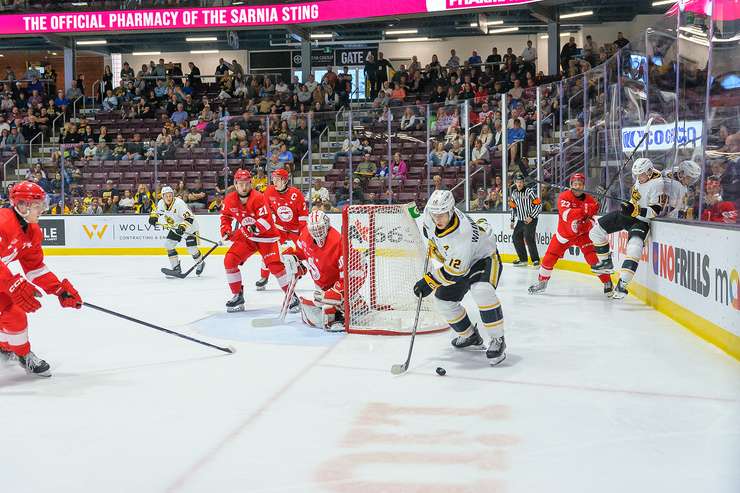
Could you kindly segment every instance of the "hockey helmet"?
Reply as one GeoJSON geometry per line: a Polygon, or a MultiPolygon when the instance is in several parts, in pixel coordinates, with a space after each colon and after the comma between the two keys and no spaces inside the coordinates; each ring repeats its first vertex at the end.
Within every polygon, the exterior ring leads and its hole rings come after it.
{"type": "Polygon", "coordinates": [[[163,186],[161,190],[161,195],[163,195],[167,193],[173,193],[174,195],[174,190],[169,186],[163,186]]]}
{"type": "Polygon", "coordinates": [[[277,177],[282,179],[287,180],[289,179],[289,175],[288,171],[284,168],[281,168],[274,170],[271,175],[272,179],[273,178],[277,177]]]}
{"type": "Polygon", "coordinates": [[[569,179],[569,185],[572,186],[574,181],[581,181],[585,186],[586,179],[585,175],[582,173],[577,172],[577,173],[572,174],[569,179]]]}
{"type": "Polygon", "coordinates": [[[692,160],[685,160],[680,163],[677,170],[681,173],[682,177],[686,177],[690,179],[689,183],[684,183],[687,185],[692,185],[698,180],[701,175],[701,168],[697,163],[692,160]]]}
{"type": "Polygon", "coordinates": [[[455,200],[451,191],[447,190],[435,190],[430,197],[426,207],[428,212],[435,215],[450,213],[454,210],[455,204],[455,200]]]}
{"type": "Polygon", "coordinates": [[[310,235],[314,239],[318,246],[322,247],[326,240],[330,226],[330,219],[322,210],[316,210],[309,215],[307,223],[307,227],[310,235]]]}
{"type": "Polygon", "coordinates": [[[633,176],[639,176],[643,174],[648,172],[653,169],[653,164],[651,160],[647,158],[639,158],[632,164],[632,172],[633,176]]]}
{"type": "Polygon", "coordinates": [[[251,174],[248,170],[244,169],[238,169],[234,174],[234,182],[241,181],[249,181],[251,184],[251,178],[252,178],[251,174]]]}
{"type": "Polygon", "coordinates": [[[30,181],[24,181],[14,185],[11,189],[9,196],[10,202],[19,215],[26,218],[30,212],[30,207],[34,204],[40,204],[36,207],[40,207],[39,214],[47,210],[49,206],[48,201],[48,197],[42,187],[35,183],[30,181]],[[22,210],[19,206],[24,205],[26,209],[22,210]]]}

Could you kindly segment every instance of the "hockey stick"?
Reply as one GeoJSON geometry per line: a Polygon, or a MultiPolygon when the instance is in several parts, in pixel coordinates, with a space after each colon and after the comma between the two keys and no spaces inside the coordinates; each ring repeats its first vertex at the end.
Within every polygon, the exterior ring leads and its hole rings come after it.
{"type": "MultiPolygon", "coordinates": [[[[607,198],[618,201],[625,201],[625,199],[610,195],[601,193],[599,190],[595,191],[586,189],[582,189],[581,191],[595,196],[599,196],[607,198]]],[[[568,186],[564,186],[558,185],[548,182],[530,178],[532,182],[563,190],[572,190],[572,187],[568,186]]]]}
{"type": "Polygon", "coordinates": [[[298,275],[294,275],[285,293],[285,296],[281,308],[280,314],[278,318],[268,318],[254,319],[252,322],[253,327],[266,327],[284,324],[287,313],[288,307],[293,296],[298,279],[298,275]]]}
{"type": "Polygon", "coordinates": [[[219,244],[215,244],[203,255],[184,273],[173,270],[174,269],[162,268],[160,269],[162,273],[168,276],[174,277],[182,279],[186,278],[189,274],[205,261],[206,257],[208,257],[217,247],[218,249],[219,244]]]}
{"type": "MultiPolygon", "coordinates": [[[[392,375],[399,375],[407,371],[411,358],[416,334],[418,326],[423,297],[420,293],[418,297],[414,321],[413,325],[408,353],[406,360],[403,364],[396,364],[392,366],[391,371],[392,375]]],[[[426,250],[423,273],[426,273],[429,265],[430,256],[429,249],[426,250]]],[[[406,208],[412,220],[415,220],[415,216],[418,216],[418,211],[415,206],[413,207],[414,213],[411,208],[406,208]]]]}
{"type": "MultiPolygon", "coordinates": [[[[596,196],[606,197],[608,192],[615,182],[621,175],[623,171],[627,164],[631,162],[640,147],[649,136],[650,134],[650,128],[653,122],[653,118],[650,118],[647,122],[645,128],[644,134],[627,159],[622,165],[617,173],[613,176],[608,184],[604,190],[604,193],[596,196]]],[[[600,203],[603,200],[599,200],[600,203]]]]}
{"type": "Polygon", "coordinates": [[[99,306],[86,302],[82,302],[83,306],[97,310],[123,319],[143,325],[147,327],[179,337],[208,347],[232,354],[236,352],[236,349],[232,346],[222,347],[194,338],[178,332],[155,325],[99,306]]]}

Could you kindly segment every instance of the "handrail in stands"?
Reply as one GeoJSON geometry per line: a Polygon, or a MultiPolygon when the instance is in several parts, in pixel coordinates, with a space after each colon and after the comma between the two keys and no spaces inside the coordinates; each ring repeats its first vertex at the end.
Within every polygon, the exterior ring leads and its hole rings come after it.
{"type": "Polygon", "coordinates": [[[16,152],[16,154],[10,157],[7,161],[3,163],[3,180],[7,181],[7,166],[11,161],[15,160],[17,161],[16,166],[16,174],[19,170],[20,166],[19,156],[16,152]]]}
{"type": "Polygon", "coordinates": [[[56,132],[57,121],[61,118],[63,119],[63,123],[66,123],[66,113],[63,112],[55,118],[52,122],[52,135],[57,137],[56,132]]]}
{"type": "Polygon", "coordinates": [[[29,156],[29,158],[33,156],[32,145],[33,147],[33,142],[40,137],[41,137],[41,147],[43,147],[44,141],[44,136],[43,132],[38,132],[37,134],[30,139],[28,143],[29,149],[28,158],[29,156]]]}

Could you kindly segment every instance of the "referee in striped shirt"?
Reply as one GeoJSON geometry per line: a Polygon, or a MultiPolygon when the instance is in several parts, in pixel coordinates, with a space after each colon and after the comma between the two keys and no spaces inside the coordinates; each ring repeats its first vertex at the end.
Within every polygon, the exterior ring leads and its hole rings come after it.
{"type": "Polygon", "coordinates": [[[534,266],[539,266],[540,260],[535,239],[536,227],[538,221],[537,217],[542,209],[542,203],[534,187],[525,187],[525,181],[522,173],[515,173],[515,186],[511,188],[509,204],[511,211],[511,227],[513,231],[513,243],[519,258],[512,263],[516,266],[526,266],[528,262],[527,249],[534,266]]]}

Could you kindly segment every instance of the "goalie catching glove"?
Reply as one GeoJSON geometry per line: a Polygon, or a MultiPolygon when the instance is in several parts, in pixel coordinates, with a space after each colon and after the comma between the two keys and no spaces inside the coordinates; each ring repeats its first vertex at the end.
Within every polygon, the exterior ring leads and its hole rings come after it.
{"type": "Polygon", "coordinates": [[[436,281],[430,273],[428,273],[414,285],[413,291],[415,296],[417,297],[421,296],[423,298],[427,296],[433,292],[437,288],[442,285],[436,281]]]}
{"type": "Polygon", "coordinates": [[[299,278],[303,277],[307,273],[307,269],[305,266],[295,255],[289,254],[284,254],[282,258],[283,263],[285,267],[285,271],[288,278],[298,277],[299,278]]]}

